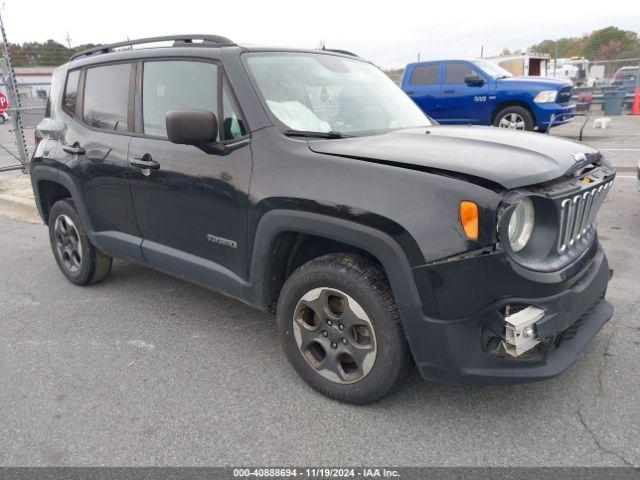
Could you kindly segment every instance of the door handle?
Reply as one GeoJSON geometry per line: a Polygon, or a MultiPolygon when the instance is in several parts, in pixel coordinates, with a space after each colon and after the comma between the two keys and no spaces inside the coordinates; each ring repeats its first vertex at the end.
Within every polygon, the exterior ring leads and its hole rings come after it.
{"type": "Polygon", "coordinates": [[[75,144],[69,145],[65,145],[62,147],[63,151],[73,155],[85,155],[85,150],[80,146],[78,142],[73,143],[75,144]]]}
{"type": "Polygon", "coordinates": [[[412,95],[416,92],[414,91],[406,91],[404,92],[408,95],[412,95]]]}
{"type": "Polygon", "coordinates": [[[448,90],[443,90],[443,93],[446,94],[454,93],[456,91],[453,89],[446,89],[448,90]]]}
{"type": "Polygon", "coordinates": [[[146,153],[140,157],[133,157],[133,160],[130,162],[132,165],[142,169],[156,170],[160,168],[160,164],[152,159],[152,155],[146,153]]]}

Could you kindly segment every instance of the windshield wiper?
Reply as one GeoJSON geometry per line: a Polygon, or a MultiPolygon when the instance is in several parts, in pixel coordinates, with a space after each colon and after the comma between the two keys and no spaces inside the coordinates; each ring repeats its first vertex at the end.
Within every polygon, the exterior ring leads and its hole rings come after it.
{"type": "Polygon", "coordinates": [[[333,131],[325,132],[309,131],[289,129],[290,130],[285,130],[284,134],[288,136],[310,137],[314,138],[337,139],[349,137],[349,135],[345,135],[339,132],[333,131]]]}

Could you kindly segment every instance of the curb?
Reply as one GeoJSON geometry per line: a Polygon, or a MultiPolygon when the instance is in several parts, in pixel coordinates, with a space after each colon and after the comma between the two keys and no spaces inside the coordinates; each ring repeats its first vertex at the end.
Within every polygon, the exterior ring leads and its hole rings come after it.
{"type": "Polygon", "coordinates": [[[25,221],[31,223],[42,223],[34,200],[21,197],[0,193],[0,215],[6,216],[13,219],[25,221]]]}

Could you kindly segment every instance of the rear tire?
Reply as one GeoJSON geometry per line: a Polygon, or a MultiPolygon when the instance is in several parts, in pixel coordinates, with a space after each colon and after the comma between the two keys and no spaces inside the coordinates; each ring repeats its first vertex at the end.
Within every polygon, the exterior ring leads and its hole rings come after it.
{"type": "Polygon", "coordinates": [[[385,396],[397,386],[407,373],[411,358],[400,321],[398,310],[382,268],[364,257],[345,254],[330,254],[311,260],[296,270],[287,280],[280,294],[277,309],[277,324],[284,351],[295,370],[310,386],[326,396],[346,403],[361,404],[371,403],[385,396]]]}
{"type": "Polygon", "coordinates": [[[112,258],[100,251],[90,242],[80,218],[75,208],[74,202],[69,199],[64,199],[55,203],[51,209],[49,216],[49,233],[52,250],[58,266],[67,279],[77,285],[85,285],[98,282],[104,279],[110,272],[112,264],[112,258]]]}
{"type": "Polygon", "coordinates": [[[533,116],[526,108],[519,106],[509,106],[499,111],[496,115],[493,122],[493,126],[503,128],[525,131],[533,131],[534,125],[535,127],[533,116]]]}

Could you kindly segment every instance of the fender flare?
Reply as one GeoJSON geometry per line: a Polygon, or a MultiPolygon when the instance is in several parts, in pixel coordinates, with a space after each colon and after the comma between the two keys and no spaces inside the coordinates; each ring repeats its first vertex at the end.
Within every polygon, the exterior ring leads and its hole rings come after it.
{"type": "Polygon", "coordinates": [[[400,306],[421,306],[420,298],[406,254],[395,240],[387,234],[371,227],[347,220],[309,212],[277,209],[269,211],[261,217],[256,230],[254,245],[251,257],[250,272],[252,295],[256,303],[264,307],[267,303],[264,289],[265,271],[272,241],[279,233],[287,231],[320,236],[365,250],[378,259],[386,272],[396,303],[400,306]]]}
{"type": "Polygon", "coordinates": [[[71,176],[57,168],[43,165],[37,165],[32,168],[30,173],[33,190],[34,192],[35,202],[42,220],[45,221],[44,211],[40,197],[39,182],[45,180],[59,184],[68,190],[84,225],[87,234],[92,241],[94,232],[81,192],[71,176]]]}
{"type": "Polygon", "coordinates": [[[36,205],[44,223],[45,217],[38,185],[40,181],[45,180],[56,183],[66,188],[70,194],[84,227],[85,232],[91,243],[104,252],[112,256],[120,256],[144,263],[141,248],[142,238],[114,231],[96,232],[94,229],[80,189],[71,175],[57,168],[43,165],[32,166],[31,179],[36,205]]]}

